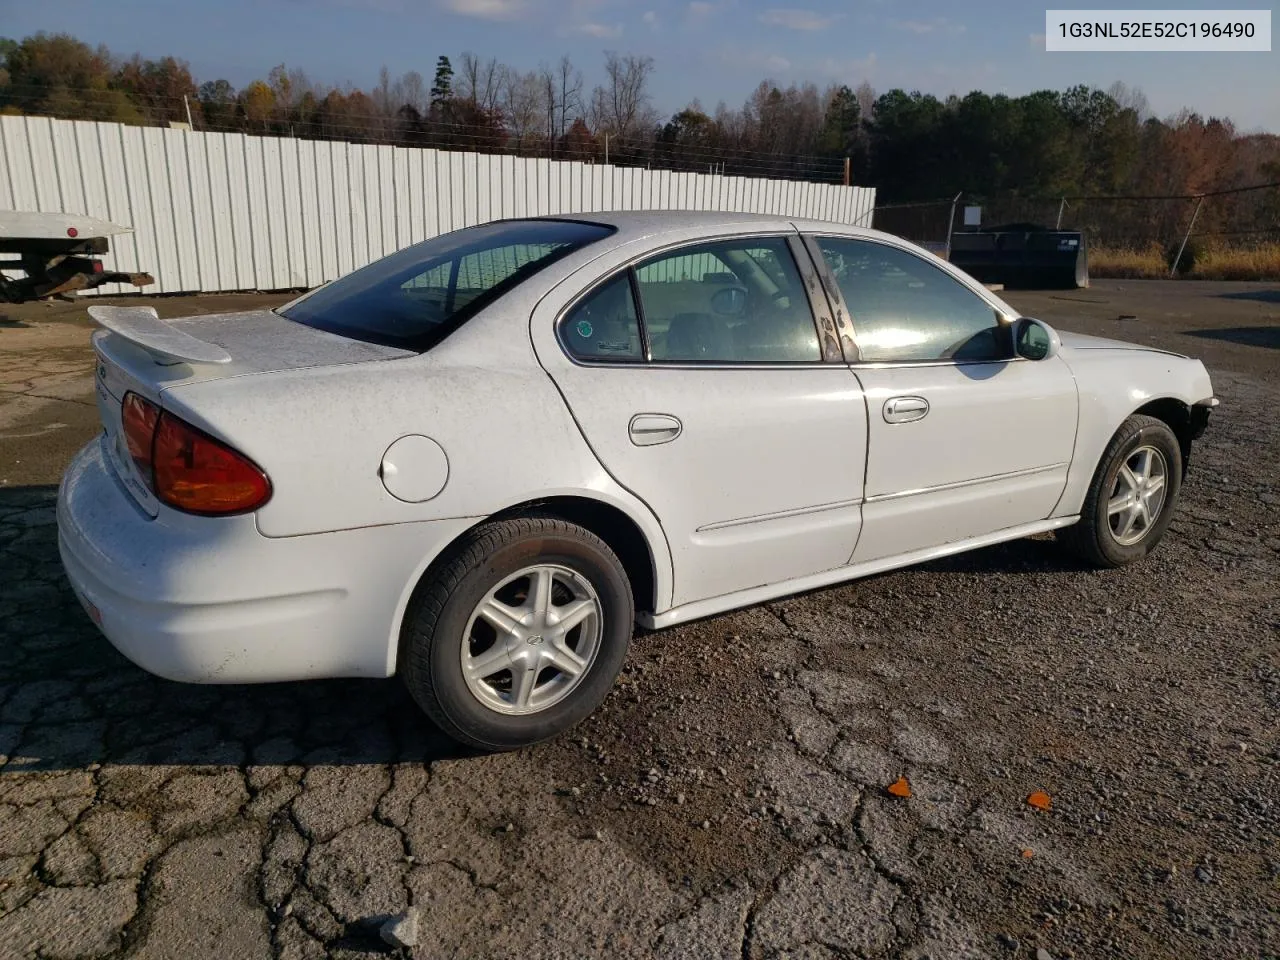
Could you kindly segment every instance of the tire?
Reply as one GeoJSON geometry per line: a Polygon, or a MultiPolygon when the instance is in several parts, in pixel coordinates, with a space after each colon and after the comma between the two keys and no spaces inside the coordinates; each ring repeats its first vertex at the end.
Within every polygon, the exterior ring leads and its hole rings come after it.
{"type": "Polygon", "coordinates": [[[1104,452],[1088,490],[1078,524],[1057,531],[1057,539],[1083,560],[1100,568],[1116,568],[1141,560],[1154,549],[1166,532],[1180,491],[1183,469],[1181,446],[1166,422],[1149,416],[1132,415],[1123,422],[1104,452]],[[1156,494],[1147,494],[1149,521],[1138,520],[1127,533],[1123,533],[1128,511],[1112,516],[1109,509],[1113,496],[1118,498],[1129,494],[1130,480],[1121,477],[1122,469],[1131,463],[1141,465],[1147,451],[1156,451],[1160,458],[1152,458],[1152,471],[1159,465],[1164,475],[1163,495],[1156,508],[1156,494]]]}
{"type": "Polygon", "coordinates": [[[632,634],[635,601],[623,566],[607,544],[588,530],[554,517],[530,516],[487,523],[475,529],[420,583],[407,612],[401,636],[400,673],[414,700],[447,735],[469,747],[491,752],[513,750],[550,739],[570,729],[594,711],[607,696],[623,664],[632,634]],[[585,619],[566,633],[537,610],[570,611],[570,603],[583,610],[585,619]],[[529,623],[511,618],[501,630],[479,609],[482,601],[501,618],[524,612],[529,623]],[[539,581],[548,584],[541,609],[536,592],[539,581]],[[580,673],[574,676],[549,661],[550,656],[580,673]],[[464,660],[476,669],[469,681],[464,660]],[[496,667],[500,671],[485,677],[476,674],[496,667]],[[520,694],[531,691],[522,705],[520,694]]]}

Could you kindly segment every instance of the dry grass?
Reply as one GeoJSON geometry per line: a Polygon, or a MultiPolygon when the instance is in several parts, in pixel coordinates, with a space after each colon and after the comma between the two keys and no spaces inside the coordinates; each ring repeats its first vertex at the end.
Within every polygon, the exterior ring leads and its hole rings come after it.
{"type": "MultiPolygon", "coordinates": [[[[1184,275],[1186,279],[1247,281],[1280,281],[1280,242],[1245,248],[1214,245],[1200,248],[1194,268],[1184,275]]],[[[1156,243],[1143,248],[1113,248],[1102,246],[1089,248],[1089,276],[1096,278],[1146,279],[1168,278],[1169,270],[1162,247],[1156,243]]]]}
{"type": "Polygon", "coordinates": [[[1154,244],[1144,249],[1097,247],[1091,247],[1088,251],[1089,276],[1093,278],[1154,279],[1168,277],[1168,268],[1165,264],[1160,246],[1154,244]]]}
{"type": "Polygon", "coordinates": [[[1191,276],[1196,279],[1245,281],[1254,280],[1280,280],[1280,242],[1245,249],[1236,249],[1220,247],[1203,250],[1191,276]]]}

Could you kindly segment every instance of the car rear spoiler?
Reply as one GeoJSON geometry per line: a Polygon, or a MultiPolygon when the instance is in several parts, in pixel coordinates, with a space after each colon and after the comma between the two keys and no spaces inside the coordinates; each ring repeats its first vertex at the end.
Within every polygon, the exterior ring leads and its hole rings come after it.
{"type": "Polygon", "coordinates": [[[191,336],[159,318],[153,307],[109,306],[88,306],[89,316],[103,328],[142,348],[155,357],[158,363],[230,363],[233,357],[222,348],[191,336]]]}

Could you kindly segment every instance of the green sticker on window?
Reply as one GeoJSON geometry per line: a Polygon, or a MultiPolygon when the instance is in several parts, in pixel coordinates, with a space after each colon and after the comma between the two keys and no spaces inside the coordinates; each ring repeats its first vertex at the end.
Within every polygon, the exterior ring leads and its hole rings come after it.
{"type": "Polygon", "coordinates": [[[585,320],[577,322],[576,329],[579,336],[585,339],[591,337],[593,330],[591,323],[585,320]]]}

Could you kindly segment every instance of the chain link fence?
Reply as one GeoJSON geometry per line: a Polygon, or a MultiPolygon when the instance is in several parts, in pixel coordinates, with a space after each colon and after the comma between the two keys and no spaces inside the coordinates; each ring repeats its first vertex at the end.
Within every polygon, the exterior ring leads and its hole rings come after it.
{"type": "Polygon", "coordinates": [[[982,231],[1011,227],[1016,231],[1035,229],[1079,231],[1083,233],[1089,253],[1089,273],[1094,277],[1153,277],[1177,275],[1207,279],[1280,280],[1280,183],[1268,183],[1196,195],[1170,196],[983,197],[964,194],[950,199],[878,206],[873,220],[875,228],[909,239],[946,257],[952,235],[968,229],[963,224],[963,207],[981,206],[982,231]]]}

